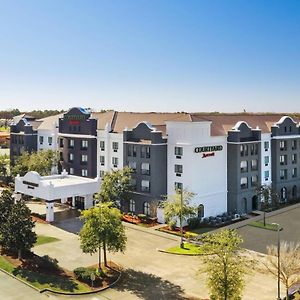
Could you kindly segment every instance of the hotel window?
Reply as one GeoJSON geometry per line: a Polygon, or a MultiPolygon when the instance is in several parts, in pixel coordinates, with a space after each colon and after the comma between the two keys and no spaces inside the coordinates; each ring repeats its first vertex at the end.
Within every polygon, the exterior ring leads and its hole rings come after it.
{"type": "Polygon", "coordinates": [[[88,147],[88,141],[86,140],[82,140],[81,143],[81,148],[83,149],[87,149],[88,147]]]}
{"type": "Polygon", "coordinates": [[[145,215],[150,215],[150,206],[149,202],[144,202],[143,206],[143,210],[145,215]]]}
{"type": "Polygon", "coordinates": [[[246,177],[242,177],[240,181],[241,189],[247,189],[248,187],[248,178],[246,177]]]}
{"type": "Polygon", "coordinates": [[[296,164],[297,162],[297,154],[292,154],[292,164],[296,164]]]}
{"type": "Polygon", "coordinates": [[[241,173],[249,172],[248,171],[248,162],[244,160],[245,161],[241,161],[240,165],[241,173]]]}
{"type": "Polygon", "coordinates": [[[112,157],[112,161],[113,167],[118,167],[118,158],[116,157],[112,157]]]}
{"type": "Polygon", "coordinates": [[[137,148],[134,144],[132,147],[132,153],[133,157],[136,157],[137,155],[137,148]]]}
{"type": "Polygon", "coordinates": [[[72,175],[74,174],[74,168],[70,168],[69,170],[69,174],[72,175]]]}
{"type": "Polygon", "coordinates": [[[177,177],[178,175],[180,177],[183,172],[183,166],[181,165],[177,165],[176,163],[175,168],[175,172],[177,177]]]}
{"type": "Polygon", "coordinates": [[[103,178],[105,173],[105,171],[101,170],[100,170],[99,174],[100,178],[103,178]]]}
{"type": "Polygon", "coordinates": [[[279,159],[280,157],[280,165],[286,165],[287,163],[287,155],[280,155],[279,159]]]}
{"type": "Polygon", "coordinates": [[[265,151],[268,151],[269,149],[269,141],[265,141],[264,143],[264,147],[265,151]]]}
{"type": "Polygon", "coordinates": [[[292,178],[296,178],[297,176],[297,168],[293,168],[292,171],[292,178]]]}
{"type": "Polygon", "coordinates": [[[292,140],[292,150],[296,150],[297,148],[297,140],[292,140]]]}
{"type": "Polygon", "coordinates": [[[141,166],[141,171],[142,175],[150,175],[150,164],[148,163],[142,163],[141,166]]]}
{"type": "Polygon", "coordinates": [[[105,165],[105,156],[100,156],[100,165],[103,166],[105,165]]]}
{"type": "Polygon", "coordinates": [[[51,146],[53,141],[53,138],[52,137],[48,137],[48,145],[51,146]]]}
{"type": "Polygon", "coordinates": [[[258,180],[258,176],[256,174],[255,176],[251,176],[251,186],[253,187],[257,185],[258,180]]]}
{"type": "Polygon", "coordinates": [[[81,157],[81,161],[82,163],[86,163],[88,160],[88,155],[84,154],[82,154],[81,157]]]}
{"type": "Polygon", "coordinates": [[[135,178],[131,178],[130,183],[131,186],[133,190],[137,190],[136,189],[137,182],[135,178]]]}
{"type": "Polygon", "coordinates": [[[101,151],[105,151],[105,141],[100,141],[100,149],[101,151]]]}
{"type": "Polygon", "coordinates": [[[175,150],[176,159],[177,158],[181,158],[181,157],[183,154],[183,148],[181,147],[177,147],[176,145],[175,150]]]}
{"type": "Polygon", "coordinates": [[[69,153],[69,162],[73,162],[74,158],[74,154],[73,153],[69,153]]]}
{"type": "Polygon", "coordinates": [[[264,174],[264,180],[267,181],[269,180],[269,173],[270,175],[269,171],[265,171],[264,174]]]}
{"type": "Polygon", "coordinates": [[[141,183],[141,191],[144,192],[150,192],[150,181],[148,180],[142,180],[141,183]]]}
{"type": "Polygon", "coordinates": [[[74,146],[74,141],[75,140],[71,139],[69,141],[69,148],[73,148],[74,146]]]}
{"type": "Polygon", "coordinates": [[[257,155],[258,153],[258,145],[256,144],[251,144],[250,148],[251,146],[251,155],[257,155]]]}
{"type": "Polygon", "coordinates": [[[240,148],[240,155],[243,156],[247,156],[248,154],[248,145],[241,145],[240,148]]]}
{"type": "Polygon", "coordinates": [[[83,177],[87,177],[88,175],[88,170],[86,169],[82,169],[82,175],[83,177]]]}
{"type": "Polygon", "coordinates": [[[132,155],[132,145],[128,145],[128,149],[127,147],[128,151],[127,149],[127,155],[131,157],[132,155]]]}
{"type": "Polygon", "coordinates": [[[135,201],[132,199],[130,199],[129,204],[129,211],[133,213],[135,212],[135,201]]]}
{"type": "Polygon", "coordinates": [[[268,166],[269,164],[269,156],[264,156],[264,162],[265,166],[268,166]]]}
{"type": "Polygon", "coordinates": [[[133,173],[136,173],[137,163],[134,161],[129,161],[128,165],[131,170],[132,168],[133,173]]]}
{"type": "Polygon", "coordinates": [[[254,171],[258,169],[258,163],[256,159],[252,160],[251,161],[251,170],[254,171]]]}
{"type": "Polygon", "coordinates": [[[279,173],[280,175],[280,179],[282,180],[286,180],[287,178],[287,169],[281,169],[279,173]]]}
{"type": "Polygon", "coordinates": [[[44,137],[43,136],[39,136],[39,141],[40,145],[42,145],[44,141],[44,137]]]}
{"type": "Polygon", "coordinates": [[[150,146],[142,146],[141,149],[141,158],[150,158],[150,146]]]}
{"type": "Polygon", "coordinates": [[[183,184],[179,182],[175,182],[175,190],[176,192],[180,192],[182,190],[183,186],[183,184]]]}
{"type": "Polygon", "coordinates": [[[136,157],[137,149],[135,145],[128,145],[128,156],[136,157]]]}
{"type": "Polygon", "coordinates": [[[63,147],[63,138],[60,138],[59,141],[60,147],[63,147]]]}
{"type": "Polygon", "coordinates": [[[112,144],[113,152],[117,152],[118,150],[118,142],[112,142],[112,144]]]}
{"type": "Polygon", "coordinates": [[[280,150],[282,151],[287,150],[287,142],[285,140],[281,140],[279,143],[280,150]]]}

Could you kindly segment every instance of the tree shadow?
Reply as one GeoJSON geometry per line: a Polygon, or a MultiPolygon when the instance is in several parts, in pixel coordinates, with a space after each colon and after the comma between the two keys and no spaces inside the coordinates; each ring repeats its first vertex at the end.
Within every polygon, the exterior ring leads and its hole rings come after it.
{"type": "Polygon", "coordinates": [[[59,275],[61,276],[47,274],[39,273],[30,270],[19,268],[18,268],[13,271],[13,275],[18,276],[32,283],[37,283],[41,285],[49,285],[50,288],[63,290],[69,292],[74,292],[78,286],[77,283],[72,280],[73,279],[66,275],[59,275]]]}
{"type": "Polygon", "coordinates": [[[184,290],[179,286],[174,284],[167,280],[162,279],[162,278],[152,274],[146,273],[140,271],[136,271],[132,269],[127,269],[123,271],[123,275],[121,280],[115,288],[116,290],[121,291],[128,291],[145,300],[162,299],[183,300],[188,298],[184,296],[184,290]]]}

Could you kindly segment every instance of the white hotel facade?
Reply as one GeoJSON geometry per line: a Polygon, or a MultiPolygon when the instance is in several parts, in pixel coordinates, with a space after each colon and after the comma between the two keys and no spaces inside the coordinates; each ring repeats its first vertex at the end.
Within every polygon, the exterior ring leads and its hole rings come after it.
{"type": "Polygon", "coordinates": [[[157,206],[167,194],[174,194],[176,187],[182,187],[194,193],[193,204],[199,208],[199,217],[214,216],[229,211],[241,214],[247,213],[260,208],[260,202],[256,195],[256,185],[271,185],[279,193],[281,201],[297,201],[300,194],[300,136],[299,121],[286,116],[263,114],[256,115],[248,114],[199,114],[177,113],[132,113],[111,111],[100,113],[94,113],[78,108],[73,108],[64,114],[43,119],[30,121],[19,118],[12,124],[11,133],[14,137],[11,145],[12,161],[20,152],[20,147],[29,152],[49,149],[61,151],[61,164],[60,173],[64,168],[69,174],[92,178],[103,177],[104,173],[123,168],[128,165],[133,169],[133,189],[129,203],[122,203],[122,210],[155,215],[157,206]],[[26,144],[27,127],[30,127],[31,140],[26,144]],[[36,146],[32,141],[32,131],[36,136],[36,146]],[[18,137],[23,135],[23,140],[18,137]]]}

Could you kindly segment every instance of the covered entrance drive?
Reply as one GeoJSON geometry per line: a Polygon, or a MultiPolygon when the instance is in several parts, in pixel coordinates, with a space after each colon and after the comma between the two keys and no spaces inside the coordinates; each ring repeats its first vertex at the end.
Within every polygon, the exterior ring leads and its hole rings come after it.
{"type": "Polygon", "coordinates": [[[37,172],[31,171],[21,178],[19,175],[15,178],[15,193],[26,195],[42,199],[46,201],[46,221],[50,222],[54,222],[54,202],[61,201],[61,203],[68,203],[73,207],[84,209],[90,208],[93,204],[93,194],[99,191],[100,185],[100,178],[91,179],[72,175],[68,175],[68,173],[64,171],[60,175],[40,176],[37,172]]]}

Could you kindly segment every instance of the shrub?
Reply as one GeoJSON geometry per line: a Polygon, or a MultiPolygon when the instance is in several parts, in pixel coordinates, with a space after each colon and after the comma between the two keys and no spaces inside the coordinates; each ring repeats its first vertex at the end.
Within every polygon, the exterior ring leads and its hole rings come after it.
{"type": "Polygon", "coordinates": [[[47,255],[45,255],[40,258],[40,263],[39,261],[40,267],[42,267],[44,269],[53,271],[57,271],[59,268],[58,264],[58,260],[47,255]]]}
{"type": "MultiPolygon", "coordinates": [[[[91,274],[93,274],[97,275],[96,272],[95,268],[89,268],[79,267],[75,269],[74,268],[74,272],[73,270],[76,279],[78,279],[78,280],[86,283],[89,284],[91,283],[91,274]]],[[[101,273],[100,276],[102,275],[101,273]]]]}
{"type": "Polygon", "coordinates": [[[138,214],[138,218],[143,222],[146,222],[147,220],[147,216],[144,214],[138,214]]]}
{"type": "Polygon", "coordinates": [[[176,228],[176,222],[177,224],[176,220],[173,219],[169,221],[168,224],[171,230],[175,230],[176,228]]]}
{"type": "Polygon", "coordinates": [[[199,227],[200,223],[200,222],[199,218],[193,217],[195,218],[190,218],[187,220],[188,226],[191,230],[192,229],[199,227]]]}

